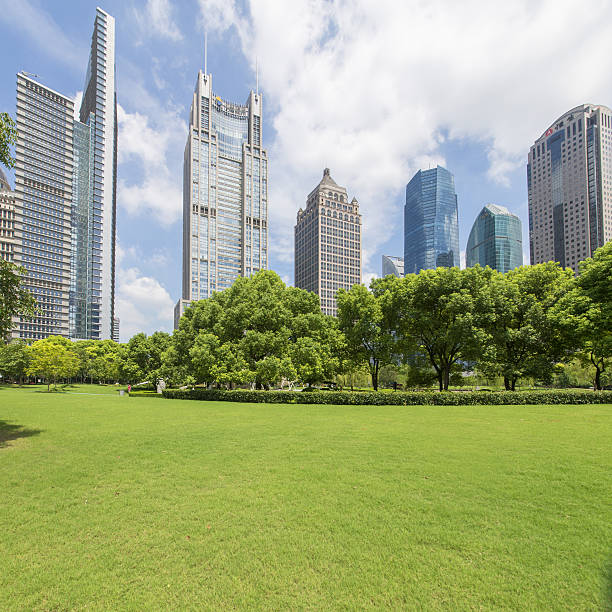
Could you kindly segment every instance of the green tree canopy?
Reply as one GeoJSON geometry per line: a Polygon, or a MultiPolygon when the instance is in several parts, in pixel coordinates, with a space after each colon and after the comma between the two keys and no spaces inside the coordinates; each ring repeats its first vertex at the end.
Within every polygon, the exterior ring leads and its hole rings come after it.
{"type": "Polygon", "coordinates": [[[77,354],[71,342],[67,339],[61,336],[50,336],[44,339],[38,340],[31,345],[31,360],[27,372],[30,376],[36,376],[46,380],[49,388],[51,381],[55,387],[58,379],[67,379],[74,376],[78,373],[80,366],[80,362],[77,354]]]}
{"type": "Polygon", "coordinates": [[[11,147],[16,144],[18,135],[15,122],[8,113],[2,112],[0,115],[0,163],[9,168],[14,167],[15,159],[11,153],[11,147]]]}
{"type": "Polygon", "coordinates": [[[31,293],[22,287],[22,277],[27,271],[23,268],[0,258],[0,340],[7,338],[13,326],[12,318],[18,315],[29,317],[35,315],[35,300],[31,293]]]}
{"type": "Polygon", "coordinates": [[[517,380],[524,377],[547,379],[552,375],[554,365],[571,357],[572,344],[566,331],[555,315],[555,306],[572,287],[573,274],[570,269],[564,270],[556,263],[549,262],[532,266],[523,266],[503,274],[495,273],[490,284],[490,292],[493,314],[486,327],[491,340],[489,351],[484,353],[480,363],[481,371],[490,376],[503,376],[507,390],[514,390],[517,380]]]}
{"type": "Polygon", "coordinates": [[[25,376],[29,366],[31,358],[31,349],[24,341],[17,340],[4,345],[0,345],[0,371],[4,381],[9,380],[17,381],[21,384],[24,376],[25,376]]]}
{"type": "Polygon", "coordinates": [[[594,388],[598,390],[602,389],[602,375],[610,366],[612,359],[612,240],[596,251],[593,257],[580,263],[580,274],[577,278],[573,290],[559,303],[557,323],[566,330],[566,337],[570,336],[580,348],[578,352],[582,362],[590,364],[594,369],[594,388]]]}

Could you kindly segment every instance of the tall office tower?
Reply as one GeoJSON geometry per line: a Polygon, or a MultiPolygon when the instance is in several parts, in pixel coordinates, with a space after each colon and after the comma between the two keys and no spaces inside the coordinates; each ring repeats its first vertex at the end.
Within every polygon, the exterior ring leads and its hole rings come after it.
{"type": "Polygon", "coordinates": [[[400,278],[404,276],[404,262],[403,258],[392,256],[382,255],[382,276],[384,277],[390,274],[400,278]]]}
{"type": "Polygon", "coordinates": [[[75,166],[80,189],[75,194],[73,247],[74,279],[71,295],[71,337],[111,339],[113,334],[115,279],[116,209],[117,134],[117,102],[115,78],[115,19],[97,7],[82,101],[79,116],[81,125],[76,125],[74,132],[75,166]]]}
{"type": "Polygon", "coordinates": [[[529,151],[527,169],[529,213],[530,257],[532,264],[556,260],[564,267],[571,267],[577,272],[579,262],[593,255],[594,251],[612,238],[612,112],[608,107],[585,104],[569,111],[556,120],[535,142],[529,151]]]}
{"type": "Polygon", "coordinates": [[[418,171],[406,187],[406,202],[404,212],[404,274],[417,273],[423,269],[432,269],[440,266],[449,267],[460,265],[457,199],[455,191],[453,175],[443,167],[439,166],[433,169],[418,171]]]}
{"type": "Polygon", "coordinates": [[[349,203],[346,189],[337,185],[330,175],[329,169],[325,167],[322,180],[308,196],[305,210],[300,209],[297,214],[297,222],[294,229],[295,241],[295,286],[319,294],[322,312],[335,316],[337,312],[335,294],[339,288],[350,289],[353,285],[361,283],[361,218],[358,201],[354,198],[349,203]]]}
{"type": "Polygon", "coordinates": [[[15,216],[15,234],[21,250],[15,260],[29,272],[24,279],[24,287],[30,291],[36,299],[38,311],[33,318],[19,318],[13,331],[13,337],[34,340],[53,335],[69,336],[69,300],[71,276],[71,228],[73,176],[73,123],[74,105],[73,100],[42,85],[23,73],[17,74],[17,112],[16,119],[18,134],[16,149],[15,182],[16,207],[15,216]]]}
{"type": "Polygon", "coordinates": [[[522,243],[522,225],[519,217],[511,213],[507,208],[493,204],[488,204],[481,210],[472,227],[469,237],[466,250],[466,264],[468,268],[477,264],[490,267],[504,273],[523,264],[522,243]]]}
{"type": "Polygon", "coordinates": [[[7,178],[0,167],[0,258],[10,262],[14,262],[16,258],[18,249],[18,242],[15,236],[15,195],[11,188],[7,178]]]}
{"type": "Polygon", "coordinates": [[[189,131],[184,156],[183,191],[183,270],[182,297],[175,309],[175,323],[192,301],[209,297],[213,292],[228,289],[239,276],[248,276],[268,267],[268,178],[267,153],[262,147],[262,94],[251,91],[244,106],[227,101],[214,93],[212,86],[212,75],[199,71],[190,111],[189,131]]]}

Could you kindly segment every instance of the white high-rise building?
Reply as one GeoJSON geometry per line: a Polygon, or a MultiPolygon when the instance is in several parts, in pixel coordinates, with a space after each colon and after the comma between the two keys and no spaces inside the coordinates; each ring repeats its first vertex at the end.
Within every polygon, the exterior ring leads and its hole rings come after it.
{"type": "Polygon", "coordinates": [[[244,106],[224,100],[212,90],[212,75],[199,71],[190,111],[189,131],[184,156],[183,193],[183,262],[182,297],[175,309],[175,325],[191,301],[209,297],[214,292],[226,289],[240,276],[249,276],[257,271],[268,267],[268,172],[266,151],[262,147],[262,97],[260,93],[251,91],[244,106]]]}
{"type": "Polygon", "coordinates": [[[532,264],[555,261],[578,272],[578,263],[593,254],[596,249],[612,239],[612,111],[604,106],[586,104],[574,108],[560,117],[536,140],[529,153],[527,166],[529,211],[530,257],[532,264]]]}

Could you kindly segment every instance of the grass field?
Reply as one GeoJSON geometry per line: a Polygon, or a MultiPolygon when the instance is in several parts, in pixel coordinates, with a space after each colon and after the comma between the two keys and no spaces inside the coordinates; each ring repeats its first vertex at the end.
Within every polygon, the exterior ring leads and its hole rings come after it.
{"type": "Polygon", "coordinates": [[[213,403],[120,397],[112,387],[95,395],[96,386],[71,389],[72,393],[42,394],[39,389],[0,389],[0,610],[308,609],[539,610],[612,610],[612,406],[496,407],[333,407],[213,403]]]}

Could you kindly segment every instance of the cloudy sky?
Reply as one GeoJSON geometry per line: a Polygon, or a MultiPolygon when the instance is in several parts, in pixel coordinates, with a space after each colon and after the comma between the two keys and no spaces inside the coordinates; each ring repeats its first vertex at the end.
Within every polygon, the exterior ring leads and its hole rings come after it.
{"type": "Polygon", "coordinates": [[[527,236],[526,155],[530,145],[562,112],[586,102],[612,106],[612,2],[594,0],[585,8],[567,0],[416,1],[378,0],[329,1],[317,0],[144,0],[135,3],[124,0],[0,0],[0,110],[15,114],[15,74],[22,69],[37,74],[41,83],[77,98],[83,87],[96,4],[116,18],[119,120],[117,308],[123,341],[138,331],[171,330],[173,305],[181,291],[181,238],[182,160],[187,130],[187,116],[198,69],[204,68],[203,33],[208,31],[208,67],[216,94],[242,104],[255,84],[256,57],[260,68],[259,86],[264,96],[264,141],[270,160],[270,266],[289,283],[293,282],[293,226],[297,210],[328,166],[334,179],[359,200],[364,221],[363,262],[365,281],[380,272],[381,254],[403,255],[403,198],[406,183],[418,169],[439,163],[454,173],[459,203],[460,244],[463,251],[474,218],[488,201],[504,205],[523,219],[524,251],[528,254],[527,236]]]}

